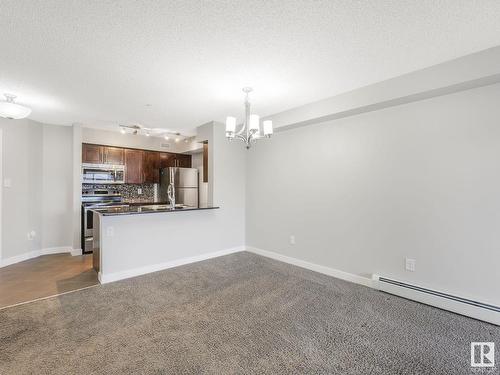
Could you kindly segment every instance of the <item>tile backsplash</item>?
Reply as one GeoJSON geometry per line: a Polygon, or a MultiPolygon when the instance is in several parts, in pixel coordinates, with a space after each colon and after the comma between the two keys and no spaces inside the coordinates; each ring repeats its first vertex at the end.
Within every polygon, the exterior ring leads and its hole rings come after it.
{"type": "Polygon", "coordinates": [[[104,189],[112,191],[118,191],[122,196],[124,201],[154,201],[154,185],[156,184],[150,183],[145,184],[115,184],[105,185],[83,184],[81,189],[104,189]],[[140,189],[142,190],[142,195],[137,191],[140,189]]]}

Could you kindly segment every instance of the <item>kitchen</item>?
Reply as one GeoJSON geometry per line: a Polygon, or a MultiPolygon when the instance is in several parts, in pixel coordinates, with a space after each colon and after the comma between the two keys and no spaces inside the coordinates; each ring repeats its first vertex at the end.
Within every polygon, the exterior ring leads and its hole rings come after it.
{"type": "MultiPolygon", "coordinates": [[[[82,248],[84,253],[92,253],[92,234],[93,220],[91,210],[97,208],[110,207],[126,209],[130,206],[137,206],[167,203],[166,188],[162,189],[161,181],[167,182],[165,176],[160,175],[163,169],[166,174],[167,168],[176,168],[177,173],[181,173],[178,187],[183,187],[184,178],[190,189],[178,189],[177,203],[190,206],[198,207],[198,187],[199,183],[207,182],[208,172],[201,167],[208,164],[202,162],[200,168],[201,181],[198,180],[198,168],[191,168],[193,155],[101,145],[84,143],[82,147],[82,248]],[[190,193],[185,195],[185,191],[190,193]]],[[[200,144],[200,152],[204,148],[205,152],[200,153],[204,158],[208,157],[208,144],[200,144]]]]}
{"type": "MultiPolygon", "coordinates": [[[[117,125],[107,130],[78,125],[64,127],[17,122],[7,129],[9,137],[14,129],[21,129],[28,134],[41,129],[39,138],[33,138],[26,146],[26,151],[19,150],[19,156],[30,155],[26,162],[26,168],[31,167],[33,172],[23,182],[20,177],[7,174],[6,181],[12,177],[13,188],[6,190],[6,204],[18,206],[26,202],[26,209],[32,210],[34,219],[38,219],[37,210],[42,210],[47,224],[41,228],[36,221],[28,227],[26,244],[33,248],[17,256],[2,259],[0,277],[0,308],[99,285],[98,275],[93,266],[93,214],[89,207],[101,208],[113,206],[115,211],[119,206],[130,211],[161,212],[169,202],[167,193],[161,190],[161,168],[177,168],[192,172],[185,195],[181,186],[175,186],[176,211],[190,211],[186,206],[206,207],[215,202],[222,202],[225,197],[231,198],[236,193],[229,184],[225,189],[214,189],[214,181],[219,181],[218,187],[223,187],[228,175],[235,172],[220,167],[214,175],[214,164],[222,165],[222,160],[232,156],[225,141],[223,125],[213,122],[197,127],[191,136],[173,136],[166,140],[165,136],[127,133],[122,133],[117,125]],[[25,200],[24,194],[11,195],[18,192],[20,182],[29,189],[30,201],[25,200]],[[37,171],[43,171],[44,175],[34,183],[28,179],[37,171]],[[29,149],[38,151],[29,154],[29,149]],[[35,198],[42,193],[42,199],[35,198]]],[[[227,208],[217,216],[217,220],[197,232],[209,231],[204,239],[221,235],[220,219],[234,221],[234,212],[227,208]]],[[[229,243],[242,231],[241,227],[225,239],[229,243]]],[[[242,161],[232,160],[225,165],[235,164],[233,169],[242,161]]],[[[19,234],[6,231],[8,238],[19,234]]],[[[200,244],[205,248],[213,245],[200,244]]],[[[19,251],[24,251],[21,242],[19,251]]],[[[178,175],[175,182],[181,182],[178,175]]]]}
{"type": "MultiPolygon", "coordinates": [[[[87,143],[82,143],[82,245],[88,255],[92,251],[93,267],[98,273],[100,284],[195,261],[202,248],[220,250],[220,221],[223,216],[216,214],[220,206],[211,204],[218,194],[212,190],[209,199],[209,182],[214,182],[209,172],[214,169],[214,158],[225,158],[222,152],[230,151],[219,124],[209,123],[197,128],[197,137],[190,143],[188,152],[169,152],[116,146],[116,141],[110,146],[87,143]]],[[[235,252],[232,247],[222,252],[235,252]]],[[[230,145],[232,151],[238,145],[230,145]]],[[[215,256],[212,252],[205,256],[215,256]]]]}

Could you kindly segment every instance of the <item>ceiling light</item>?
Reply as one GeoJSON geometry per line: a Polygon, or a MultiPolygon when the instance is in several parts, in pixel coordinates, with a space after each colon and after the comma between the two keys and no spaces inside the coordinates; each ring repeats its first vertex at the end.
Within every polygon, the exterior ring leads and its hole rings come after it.
{"type": "Polygon", "coordinates": [[[0,116],[5,118],[12,119],[21,119],[26,117],[30,115],[32,111],[31,108],[15,103],[14,104],[15,95],[8,94],[4,94],[6,100],[0,102],[0,116]]]}
{"type": "Polygon", "coordinates": [[[230,115],[226,119],[226,136],[229,140],[238,139],[242,141],[246,144],[246,148],[249,149],[252,143],[259,139],[265,138],[270,138],[273,133],[273,127],[271,119],[263,121],[263,127],[264,137],[262,136],[260,128],[260,119],[258,115],[250,114],[250,107],[249,94],[253,89],[249,87],[246,87],[242,90],[245,94],[245,119],[241,128],[236,132],[236,119],[230,115]]]}
{"type": "Polygon", "coordinates": [[[166,135],[165,134],[164,139],[168,141],[170,139],[168,135],[166,135]]]}
{"type": "Polygon", "coordinates": [[[180,140],[180,138],[175,138],[175,142],[178,143],[180,140]]]}
{"type": "Polygon", "coordinates": [[[263,122],[263,127],[264,135],[269,137],[273,134],[273,130],[272,121],[270,120],[266,120],[264,121],[263,122]]]}
{"type": "Polygon", "coordinates": [[[187,138],[183,141],[186,143],[190,142],[189,141],[187,138]]]}
{"type": "Polygon", "coordinates": [[[148,131],[144,134],[148,137],[151,135],[149,131],[148,131]]]}
{"type": "Polygon", "coordinates": [[[121,127],[123,128],[120,128],[120,132],[123,134],[127,133],[126,132],[125,128],[121,127]]]}

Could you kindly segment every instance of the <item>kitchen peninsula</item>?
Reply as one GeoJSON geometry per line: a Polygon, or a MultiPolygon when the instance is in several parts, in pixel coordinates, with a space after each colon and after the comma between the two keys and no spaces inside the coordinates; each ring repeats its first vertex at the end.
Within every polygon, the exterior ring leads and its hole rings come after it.
{"type": "Polygon", "coordinates": [[[210,228],[219,222],[218,207],[177,207],[173,209],[166,205],[147,205],[145,206],[132,206],[125,208],[113,208],[97,209],[93,211],[94,219],[94,267],[98,273],[100,282],[105,283],[156,271],[208,258],[217,255],[234,252],[235,248],[219,251],[217,237],[210,228]]]}

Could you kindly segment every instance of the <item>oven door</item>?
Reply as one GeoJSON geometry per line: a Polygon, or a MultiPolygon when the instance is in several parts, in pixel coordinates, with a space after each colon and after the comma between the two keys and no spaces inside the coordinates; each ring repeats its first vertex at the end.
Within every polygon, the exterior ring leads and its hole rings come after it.
{"type": "Polygon", "coordinates": [[[93,212],[91,211],[91,207],[85,207],[84,210],[84,237],[92,237],[93,235],[93,212]]]}

